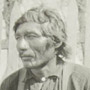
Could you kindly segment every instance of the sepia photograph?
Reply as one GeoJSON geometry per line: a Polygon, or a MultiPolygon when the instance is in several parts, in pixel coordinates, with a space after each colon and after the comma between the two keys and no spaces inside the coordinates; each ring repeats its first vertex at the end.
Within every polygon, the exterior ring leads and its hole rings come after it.
{"type": "Polygon", "coordinates": [[[88,0],[0,0],[0,54],[0,90],[90,90],[90,36],[90,1],[88,0]]]}

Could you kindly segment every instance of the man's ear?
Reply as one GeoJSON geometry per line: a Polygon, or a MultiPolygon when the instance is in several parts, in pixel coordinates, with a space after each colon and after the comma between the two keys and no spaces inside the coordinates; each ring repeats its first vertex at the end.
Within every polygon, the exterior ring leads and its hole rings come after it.
{"type": "Polygon", "coordinates": [[[59,48],[62,44],[62,41],[58,42],[55,42],[54,45],[55,48],[59,48]]]}

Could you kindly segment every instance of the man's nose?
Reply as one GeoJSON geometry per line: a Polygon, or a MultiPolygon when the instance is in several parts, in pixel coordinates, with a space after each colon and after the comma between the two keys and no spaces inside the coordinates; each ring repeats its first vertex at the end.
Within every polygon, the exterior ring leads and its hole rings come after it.
{"type": "Polygon", "coordinates": [[[22,40],[18,41],[17,46],[18,49],[23,51],[28,49],[29,47],[29,43],[24,39],[20,39],[22,40]]]}

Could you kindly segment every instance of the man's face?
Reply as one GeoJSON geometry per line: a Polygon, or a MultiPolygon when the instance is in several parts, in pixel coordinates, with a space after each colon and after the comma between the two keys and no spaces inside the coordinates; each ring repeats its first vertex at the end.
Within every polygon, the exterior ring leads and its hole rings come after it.
{"type": "Polygon", "coordinates": [[[53,42],[50,37],[46,37],[42,35],[40,27],[40,25],[35,23],[23,23],[25,24],[21,24],[18,28],[15,34],[15,35],[17,42],[17,48],[19,53],[19,57],[20,56],[25,67],[28,68],[34,69],[35,68],[40,68],[42,66],[46,65],[49,61],[53,59],[55,55],[55,49],[53,43],[53,42]]]}

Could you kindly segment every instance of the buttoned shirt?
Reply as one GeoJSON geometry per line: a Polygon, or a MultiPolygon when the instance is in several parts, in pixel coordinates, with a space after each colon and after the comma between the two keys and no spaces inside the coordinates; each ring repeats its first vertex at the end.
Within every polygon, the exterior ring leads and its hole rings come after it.
{"type": "Polygon", "coordinates": [[[39,79],[36,77],[35,76],[31,71],[32,70],[28,70],[24,69],[20,71],[19,82],[18,86],[18,90],[62,90],[61,87],[62,89],[61,85],[62,87],[61,83],[62,85],[62,73],[63,69],[62,71],[63,67],[63,62],[62,64],[61,62],[57,64],[57,68],[54,70],[53,71],[48,77],[42,77],[39,79]]]}
{"type": "Polygon", "coordinates": [[[33,90],[41,90],[39,89],[44,90],[90,90],[90,69],[84,67],[76,64],[65,62],[64,61],[63,68],[61,69],[58,68],[56,71],[57,74],[52,73],[50,76],[45,79],[46,78],[42,78],[42,80],[40,80],[36,79],[34,75],[33,76],[32,72],[30,73],[29,71],[29,73],[23,68],[19,70],[12,74],[3,81],[1,85],[0,90],[24,90],[28,89],[33,90]],[[27,85],[26,82],[28,81],[29,81],[27,85]],[[61,71],[58,71],[59,70],[61,71]]]}

